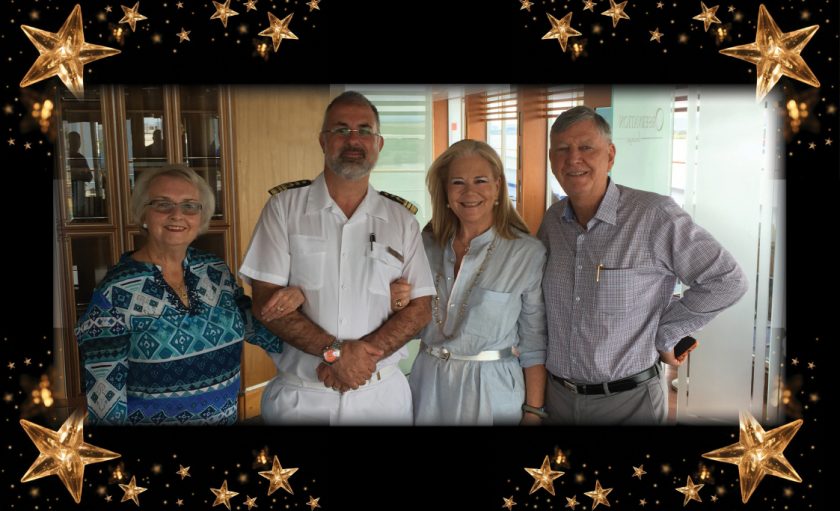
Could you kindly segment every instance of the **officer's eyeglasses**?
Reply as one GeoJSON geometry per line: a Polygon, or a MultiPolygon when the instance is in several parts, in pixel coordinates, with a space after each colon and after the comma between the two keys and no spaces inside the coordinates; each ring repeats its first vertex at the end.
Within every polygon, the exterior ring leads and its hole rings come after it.
{"type": "Polygon", "coordinates": [[[343,137],[344,138],[349,138],[352,133],[357,133],[360,138],[372,138],[381,135],[370,127],[361,127],[357,129],[353,129],[346,127],[336,127],[334,128],[322,131],[322,133],[326,133],[343,137]]]}

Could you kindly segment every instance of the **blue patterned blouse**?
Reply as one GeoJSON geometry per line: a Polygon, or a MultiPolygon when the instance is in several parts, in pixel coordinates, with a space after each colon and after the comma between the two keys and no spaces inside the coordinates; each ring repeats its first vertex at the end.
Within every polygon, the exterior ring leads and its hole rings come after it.
{"type": "Polygon", "coordinates": [[[184,306],[173,289],[167,284],[157,266],[132,259],[126,252],[94,291],[90,305],[79,321],[76,330],[84,372],[88,409],[88,422],[95,424],[163,424],[186,425],[231,424],[237,420],[237,398],[240,386],[240,363],[243,338],[271,352],[281,352],[282,342],[251,316],[249,297],[245,296],[225,263],[214,255],[189,247],[184,263],[185,281],[189,296],[189,308],[184,306]]]}

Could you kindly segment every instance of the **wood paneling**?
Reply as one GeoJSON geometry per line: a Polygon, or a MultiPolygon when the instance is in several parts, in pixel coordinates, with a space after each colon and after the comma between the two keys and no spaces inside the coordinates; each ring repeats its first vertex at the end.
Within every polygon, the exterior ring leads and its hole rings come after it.
{"type": "MultiPolygon", "coordinates": [[[[324,111],[330,100],[328,85],[305,88],[275,87],[236,87],[232,89],[234,156],[236,191],[234,199],[239,238],[239,261],[243,259],[254,227],[265,204],[269,198],[268,190],[275,185],[289,181],[315,178],[323,169],[323,154],[318,142],[324,111]]],[[[270,357],[261,349],[245,343],[242,367],[243,388],[251,387],[274,377],[275,369],[270,357]]],[[[260,387],[245,394],[244,401],[239,404],[246,418],[259,414],[260,387]]]]}
{"type": "Polygon", "coordinates": [[[448,99],[438,100],[433,102],[433,110],[432,114],[433,122],[433,158],[440,156],[448,147],[448,99]]]}
{"type": "Polygon", "coordinates": [[[520,164],[519,173],[521,185],[520,196],[522,215],[533,235],[537,233],[545,211],[546,196],[547,142],[547,124],[544,114],[546,90],[542,88],[534,87],[523,87],[519,92],[518,98],[520,115],[519,130],[519,158],[520,164]]]}
{"type": "Polygon", "coordinates": [[[483,115],[478,115],[483,109],[485,101],[485,93],[482,92],[474,94],[470,94],[465,97],[465,109],[467,113],[465,128],[464,138],[467,138],[486,142],[486,133],[487,127],[483,115]]]}

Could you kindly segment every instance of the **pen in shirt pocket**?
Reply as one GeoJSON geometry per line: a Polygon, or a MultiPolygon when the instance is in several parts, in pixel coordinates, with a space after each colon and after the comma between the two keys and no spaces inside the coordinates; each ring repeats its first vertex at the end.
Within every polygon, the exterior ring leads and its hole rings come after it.
{"type": "Polygon", "coordinates": [[[600,275],[601,271],[604,267],[605,266],[601,263],[602,264],[598,264],[596,268],[596,283],[600,281],[600,275]]]}
{"type": "Polygon", "coordinates": [[[373,252],[373,245],[376,240],[376,238],[375,233],[370,233],[369,239],[370,243],[370,251],[373,252]]]}

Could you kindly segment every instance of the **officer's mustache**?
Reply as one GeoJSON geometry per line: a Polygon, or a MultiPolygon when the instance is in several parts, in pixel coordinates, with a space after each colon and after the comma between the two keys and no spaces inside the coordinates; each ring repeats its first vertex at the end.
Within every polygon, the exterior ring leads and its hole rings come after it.
{"type": "Polygon", "coordinates": [[[360,153],[362,158],[366,158],[366,152],[363,147],[345,146],[342,150],[340,154],[341,157],[344,158],[346,157],[346,153],[351,152],[355,152],[360,153]]]}

